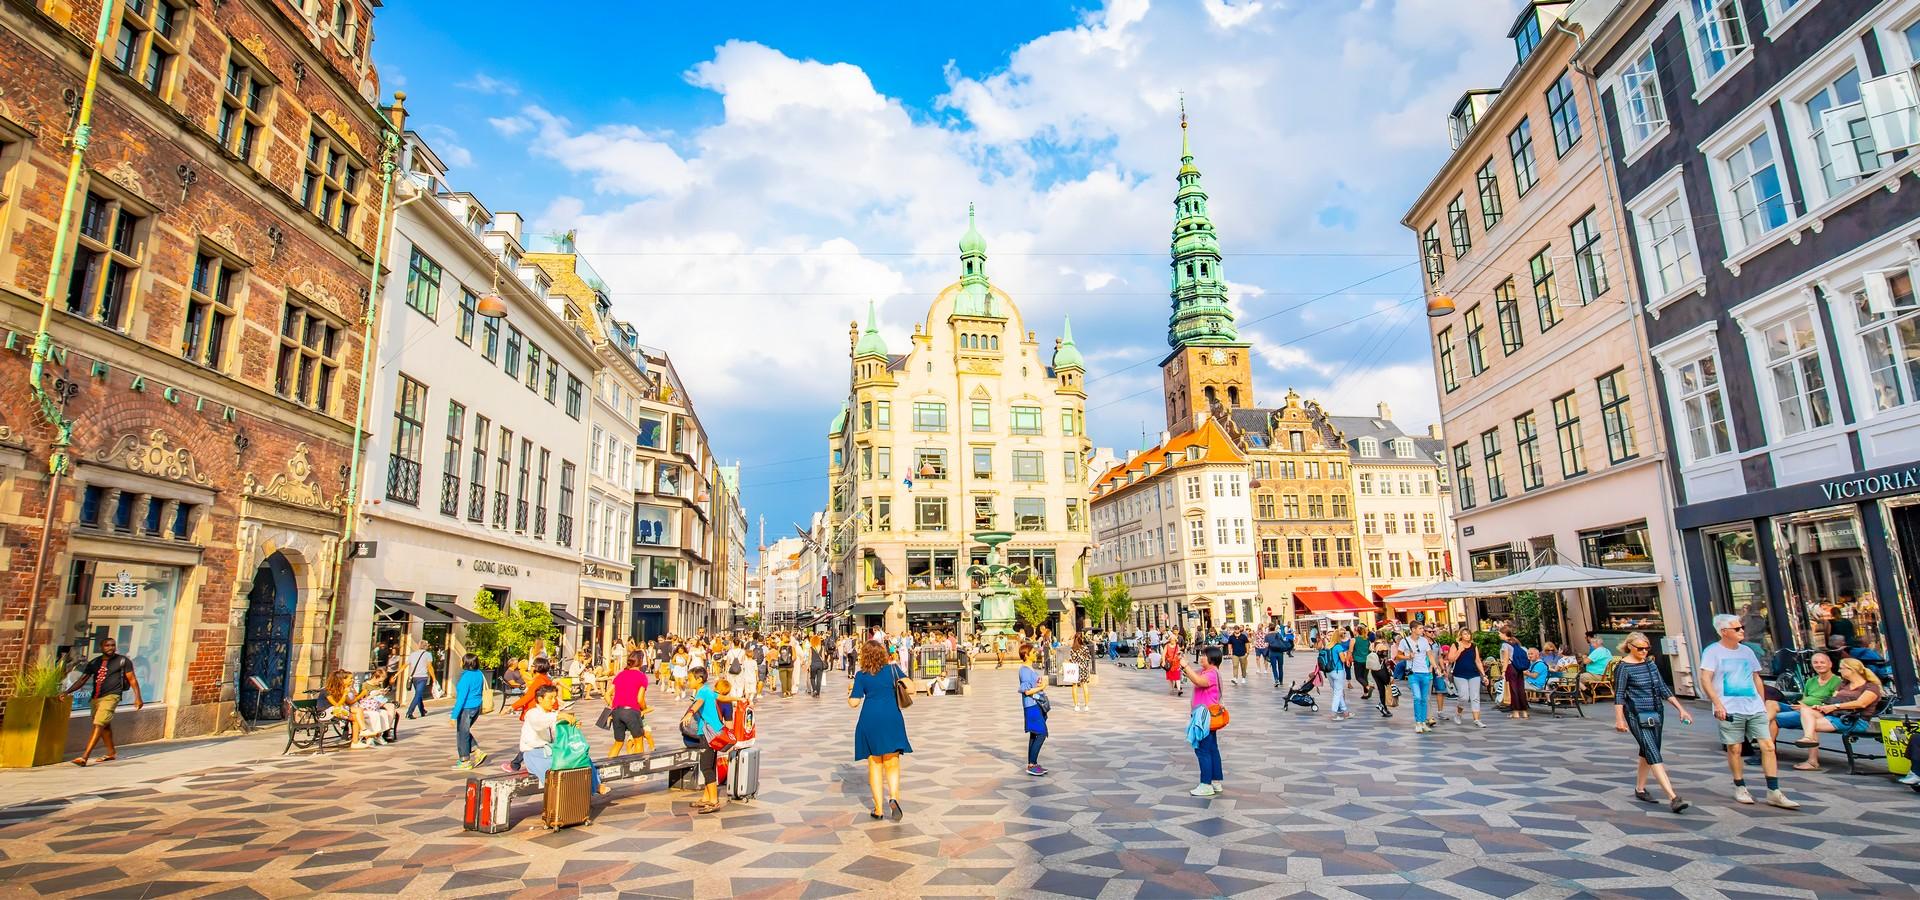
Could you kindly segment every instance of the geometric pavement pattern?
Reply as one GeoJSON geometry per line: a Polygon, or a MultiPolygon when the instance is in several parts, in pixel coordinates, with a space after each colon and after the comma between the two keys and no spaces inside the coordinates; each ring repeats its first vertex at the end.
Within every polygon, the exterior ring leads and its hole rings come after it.
{"type": "MultiPolygon", "coordinates": [[[[1785,772],[1785,787],[1802,810],[1738,806],[1700,703],[1692,730],[1672,722],[1666,752],[1678,789],[1696,805],[1681,817],[1632,799],[1633,746],[1602,705],[1593,716],[1511,722],[1489,711],[1487,730],[1443,724],[1433,735],[1412,734],[1409,704],[1382,720],[1355,700],[1355,719],[1331,723],[1324,692],[1319,713],[1286,712],[1269,684],[1228,685],[1232,724],[1221,736],[1227,794],[1210,799],[1188,797],[1198,769],[1184,736],[1188,699],[1169,696],[1159,674],[1102,665],[1091,712],[1073,713],[1065,688],[1056,689],[1044,779],[1026,776],[1013,669],[976,668],[968,695],[920,698],[905,714],[915,751],[904,763],[905,821],[870,821],[864,763],[854,762],[845,679],[829,673],[823,697],[763,698],[757,717],[763,769],[759,799],[705,817],[690,814],[688,792],[618,782],[590,825],[551,833],[538,824],[538,800],[521,801],[515,829],[499,836],[464,833],[457,822],[465,775],[450,770],[454,735],[443,714],[404,724],[400,743],[383,749],[282,757],[0,810],[0,891],[10,896],[238,898],[373,895],[405,897],[1103,897],[1767,897],[1916,896],[1920,867],[1920,796],[1880,775],[1785,772]]],[[[496,761],[511,755],[518,723],[488,715],[477,730],[496,761]]],[[[655,732],[673,739],[680,705],[655,690],[655,732]]],[[[610,737],[588,727],[598,750],[610,737]]],[[[590,722],[598,701],[578,705],[590,722]]]]}

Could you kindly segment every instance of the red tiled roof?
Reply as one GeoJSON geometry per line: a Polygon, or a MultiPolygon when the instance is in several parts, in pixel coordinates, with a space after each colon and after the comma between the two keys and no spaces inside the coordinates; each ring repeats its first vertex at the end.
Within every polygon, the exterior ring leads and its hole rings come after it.
{"type": "Polygon", "coordinates": [[[1177,458],[1172,466],[1212,463],[1245,463],[1245,458],[1215,421],[1208,419],[1195,429],[1173,437],[1163,445],[1158,445],[1136,455],[1122,465],[1117,465],[1103,474],[1093,487],[1095,493],[1127,486],[1123,478],[1130,473],[1143,474],[1147,463],[1163,463],[1162,467],[1155,471],[1165,471],[1166,454],[1175,454],[1177,458]],[[1190,447],[1198,447],[1202,450],[1198,459],[1187,459],[1190,447]]]}

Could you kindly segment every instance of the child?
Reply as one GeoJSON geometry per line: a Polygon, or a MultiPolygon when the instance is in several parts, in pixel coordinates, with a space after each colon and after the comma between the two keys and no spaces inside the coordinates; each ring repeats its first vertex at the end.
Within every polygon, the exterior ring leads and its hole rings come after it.
{"type": "Polygon", "coordinates": [[[1166,657],[1166,677],[1170,684],[1172,694],[1176,696],[1183,696],[1185,681],[1182,658],[1177,645],[1169,641],[1166,657]]]}

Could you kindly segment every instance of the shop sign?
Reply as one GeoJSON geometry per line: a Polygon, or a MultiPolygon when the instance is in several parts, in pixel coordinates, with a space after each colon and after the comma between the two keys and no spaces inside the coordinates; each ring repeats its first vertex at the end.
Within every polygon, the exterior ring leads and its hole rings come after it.
{"type": "Polygon", "coordinates": [[[629,579],[625,572],[593,562],[582,562],[581,574],[585,577],[603,580],[624,582],[629,579]]]}
{"type": "Polygon", "coordinates": [[[471,562],[473,571],[483,573],[511,577],[519,576],[519,568],[515,565],[487,560],[476,559],[471,562]]]}
{"type": "Polygon", "coordinates": [[[1914,466],[1888,473],[1858,478],[1830,480],[1821,484],[1821,490],[1828,501],[1859,498],[1893,492],[1920,489],[1920,466],[1914,466]]]}
{"type": "Polygon", "coordinates": [[[666,601],[662,600],[635,600],[633,603],[636,612],[666,612],[666,601]]]}

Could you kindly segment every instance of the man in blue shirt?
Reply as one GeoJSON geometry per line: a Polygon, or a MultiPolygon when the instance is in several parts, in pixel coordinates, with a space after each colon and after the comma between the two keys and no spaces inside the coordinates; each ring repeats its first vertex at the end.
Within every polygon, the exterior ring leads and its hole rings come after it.
{"type": "Polygon", "coordinates": [[[1287,633],[1277,630],[1266,633],[1267,658],[1272,672],[1274,688],[1280,688],[1283,683],[1283,657],[1291,652],[1291,645],[1287,633]]]}
{"type": "Polygon", "coordinates": [[[1247,684],[1248,659],[1250,638],[1243,625],[1236,625],[1232,633],[1227,637],[1226,642],[1233,658],[1235,675],[1232,680],[1234,683],[1247,684]]]}

